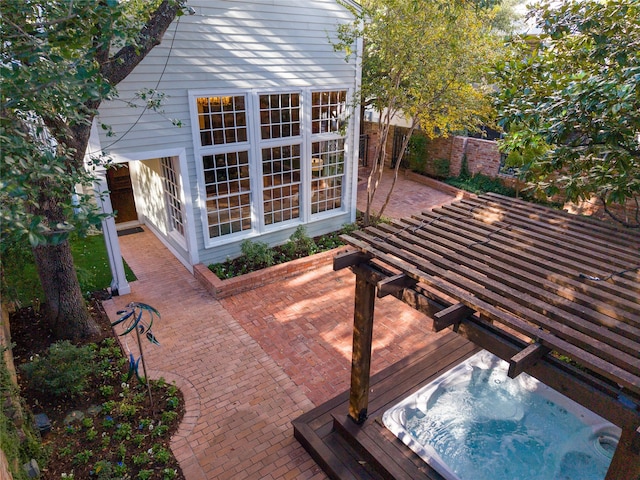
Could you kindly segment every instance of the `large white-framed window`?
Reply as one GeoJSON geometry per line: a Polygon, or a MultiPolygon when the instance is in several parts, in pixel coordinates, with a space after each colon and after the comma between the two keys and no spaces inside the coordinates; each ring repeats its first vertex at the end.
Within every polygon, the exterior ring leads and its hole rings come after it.
{"type": "Polygon", "coordinates": [[[252,199],[250,165],[250,144],[249,139],[250,127],[247,117],[247,94],[240,94],[197,96],[196,101],[199,135],[200,166],[204,185],[206,216],[206,229],[209,239],[215,239],[252,230],[252,199]]]}
{"type": "Polygon", "coordinates": [[[260,154],[262,181],[262,220],[264,228],[284,222],[299,220],[301,214],[300,200],[302,144],[302,94],[298,91],[258,93],[260,132],[260,154]]]}
{"type": "Polygon", "coordinates": [[[282,88],[266,90],[254,89],[237,91],[191,92],[193,119],[198,128],[194,133],[194,146],[199,165],[198,175],[204,198],[205,211],[203,216],[206,247],[231,241],[237,241],[238,237],[253,236],[310,221],[315,214],[329,215],[344,212],[345,155],[347,108],[347,89],[282,88]]]}

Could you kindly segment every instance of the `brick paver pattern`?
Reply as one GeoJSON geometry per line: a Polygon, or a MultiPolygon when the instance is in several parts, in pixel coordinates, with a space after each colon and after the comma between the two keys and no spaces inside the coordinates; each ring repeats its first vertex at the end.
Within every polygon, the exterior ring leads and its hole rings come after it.
{"type": "MultiPolygon", "coordinates": [[[[217,479],[325,479],[325,475],[293,437],[292,420],[349,388],[355,276],[348,269],[334,273],[330,264],[294,278],[217,301],[210,295],[151,232],[144,232],[119,238],[123,256],[137,276],[131,294],[104,301],[105,309],[112,319],[117,318],[117,311],[132,301],[147,303],[158,309],[163,317],[153,325],[161,346],[145,345],[145,358],[152,378],[163,377],[180,388],[185,398],[186,414],[178,432],[172,439],[171,446],[188,480],[217,479]]],[[[376,302],[372,372],[380,371],[434,339],[428,319],[391,297],[376,302]]],[[[387,211],[387,216],[404,216],[451,201],[453,197],[400,177],[393,209],[387,211]]],[[[123,340],[125,348],[135,351],[134,342],[123,340]]]]}

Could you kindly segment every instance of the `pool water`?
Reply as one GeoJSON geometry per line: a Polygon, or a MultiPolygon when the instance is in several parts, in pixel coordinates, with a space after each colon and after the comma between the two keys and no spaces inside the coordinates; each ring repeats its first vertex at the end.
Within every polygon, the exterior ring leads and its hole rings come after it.
{"type": "Polygon", "coordinates": [[[446,478],[458,480],[600,480],[604,479],[620,434],[620,429],[525,373],[512,380],[507,376],[508,364],[487,352],[480,352],[425,387],[384,414],[383,423],[446,478]]]}

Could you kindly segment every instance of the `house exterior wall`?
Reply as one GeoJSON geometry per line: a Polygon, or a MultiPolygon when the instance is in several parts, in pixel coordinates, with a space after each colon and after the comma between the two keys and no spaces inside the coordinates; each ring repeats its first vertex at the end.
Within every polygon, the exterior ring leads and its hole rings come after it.
{"type": "MultiPolygon", "coordinates": [[[[115,136],[107,136],[105,131],[100,129],[100,146],[118,162],[143,159],[146,151],[154,154],[146,159],[158,158],[166,150],[184,149],[188,170],[181,173],[188,178],[190,203],[193,210],[192,228],[199,261],[206,264],[237,256],[240,250],[241,239],[208,246],[203,225],[205,192],[203,186],[201,159],[198,155],[196,140],[198,129],[189,95],[198,92],[204,95],[226,94],[241,91],[287,91],[296,89],[307,94],[313,89],[342,89],[354,94],[359,76],[355,59],[345,63],[344,54],[334,51],[327,38],[328,33],[335,31],[336,24],[349,22],[352,18],[349,10],[334,0],[297,1],[289,0],[219,1],[191,0],[188,5],[195,10],[195,14],[182,16],[169,27],[163,40],[118,87],[118,98],[101,106],[98,121],[111,127],[115,136]],[[144,102],[135,96],[143,89],[155,89],[164,96],[160,112],[142,108],[144,102]],[[170,119],[179,120],[181,127],[174,126],[170,119]],[[138,108],[131,108],[129,103],[138,104],[138,108]]],[[[355,219],[355,176],[357,172],[357,134],[359,121],[357,108],[350,116],[345,144],[345,179],[342,209],[331,214],[305,219],[307,233],[312,236],[332,231],[355,219]]],[[[274,244],[285,242],[298,225],[293,224],[260,233],[259,240],[274,244]]]]}

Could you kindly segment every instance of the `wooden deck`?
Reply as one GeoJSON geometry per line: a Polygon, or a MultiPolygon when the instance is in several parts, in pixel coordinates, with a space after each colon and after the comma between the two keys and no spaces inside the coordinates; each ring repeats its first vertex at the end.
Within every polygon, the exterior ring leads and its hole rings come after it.
{"type": "Polygon", "coordinates": [[[460,363],[478,350],[474,344],[453,333],[446,333],[439,337],[430,345],[372,377],[369,401],[369,415],[363,425],[358,425],[349,418],[349,392],[345,392],[326,403],[301,416],[293,422],[295,438],[300,442],[331,479],[421,479],[440,480],[444,478],[431,468],[382,425],[381,416],[388,409],[445,371],[460,363]]]}

